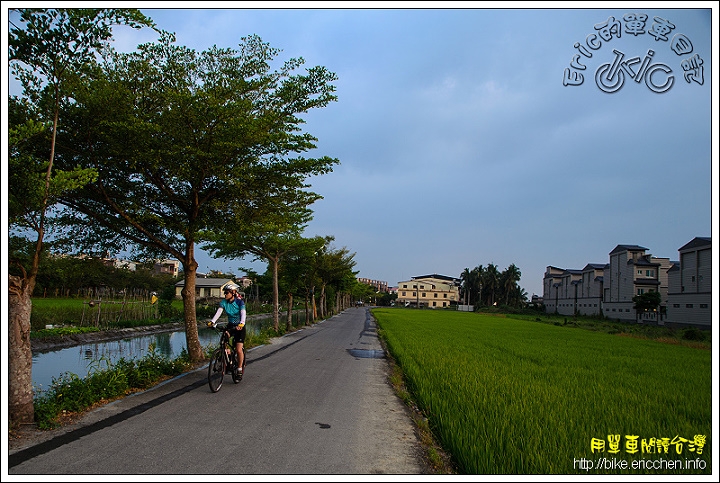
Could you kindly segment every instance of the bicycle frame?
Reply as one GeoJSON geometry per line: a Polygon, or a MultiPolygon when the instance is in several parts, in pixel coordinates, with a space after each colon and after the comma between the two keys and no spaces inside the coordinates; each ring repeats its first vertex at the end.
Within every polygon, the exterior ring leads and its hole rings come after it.
{"type": "MultiPolygon", "coordinates": [[[[235,344],[230,344],[230,337],[226,325],[214,325],[209,322],[208,326],[220,333],[220,342],[218,348],[213,351],[208,369],[208,381],[211,391],[215,392],[219,391],[222,386],[224,375],[229,367],[232,375],[233,382],[237,384],[242,380],[243,373],[236,371],[236,363],[238,356],[235,344]]],[[[245,365],[245,358],[243,358],[243,372],[245,365]]],[[[245,350],[243,346],[243,355],[245,355],[245,350]]]]}

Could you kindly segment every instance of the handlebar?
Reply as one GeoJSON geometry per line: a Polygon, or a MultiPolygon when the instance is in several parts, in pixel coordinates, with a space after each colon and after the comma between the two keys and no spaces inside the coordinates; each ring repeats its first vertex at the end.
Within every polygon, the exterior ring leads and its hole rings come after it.
{"type": "Polygon", "coordinates": [[[208,320],[206,324],[208,328],[210,328],[214,329],[219,332],[224,331],[227,327],[227,323],[221,323],[217,322],[213,323],[212,320],[208,320]]]}
{"type": "Polygon", "coordinates": [[[206,325],[209,328],[215,329],[216,331],[221,332],[226,329],[227,329],[229,325],[228,323],[224,323],[216,322],[213,324],[212,320],[207,320],[206,325]]]}

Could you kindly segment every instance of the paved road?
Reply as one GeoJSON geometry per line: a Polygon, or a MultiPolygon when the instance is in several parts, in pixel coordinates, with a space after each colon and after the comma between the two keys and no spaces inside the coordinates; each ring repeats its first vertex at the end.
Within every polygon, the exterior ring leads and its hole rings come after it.
{"type": "Polygon", "coordinates": [[[46,442],[11,453],[8,460],[8,475],[37,474],[100,474],[131,475],[154,474],[246,474],[279,475],[332,474],[427,474],[421,460],[421,448],[407,410],[387,382],[388,365],[377,337],[375,324],[366,308],[353,308],[315,325],[274,340],[272,344],[249,350],[245,378],[236,386],[228,375],[219,393],[212,393],[208,387],[205,368],[179,377],[154,389],[126,398],[89,413],[82,421],[46,442]]]}

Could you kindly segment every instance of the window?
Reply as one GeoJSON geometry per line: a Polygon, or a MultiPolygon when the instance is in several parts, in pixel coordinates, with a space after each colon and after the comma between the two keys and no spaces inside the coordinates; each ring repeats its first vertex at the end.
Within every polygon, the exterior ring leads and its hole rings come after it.
{"type": "Polygon", "coordinates": [[[406,296],[406,292],[404,290],[402,293],[402,296],[406,296]]]}
{"type": "Polygon", "coordinates": [[[700,308],[708,309],[706,308],[708,308],[708,304],[700,304],[700,308]]]}
{"type": "Polygon", "coordinates": [[[438,294],[436,293],[434,293],[434,298],[438,298],[438,294]]]}
{"type": "Polygon", "coordinates": [[[693,304],[686,304],[686,308],[693,308],[693,304]]]}
{"type": "Polygon", "coordinates": [[[404,283],[403,288],[407,288],[407,284],[405,284],[404,283]]]}
{"type": "Polygon", "coordinates": [[[638,271],[637,269],[637,275],[638,275],[642,276],[643,272],[640,268],[638,271]]]}
{"type": "Polygon", "coordinates": [[[437,306],[437,302],[433,301],[433,307],[437,306]]]}
{"type": "Polygon", "coordinates": [[[426,293],[424,292],[423,291],[422,296],[423,298],[427,297],[426,293]]]}
{"type": "Polygon", "coordinates": [[[676,304],[678,303],[674,304],[673,303],[673,308],[680,308],[680,304],[676,304]]]}
{"type": "Polygon", "coordinates": [[[644,289],[639,288],[638,290],[637,288],[637,295],[641,295],[644,294],[644,289]]]}
{"type": "Polygon", "coordinates": [[[444,294],[444,298],[447,298],[447,294],[444,294]]]}
{"type": "Polygon", "coordinates": [[[655,271],[653,270],[646,270],[646,276],[649,277],[654,277],[655,275],[655,271]]]}

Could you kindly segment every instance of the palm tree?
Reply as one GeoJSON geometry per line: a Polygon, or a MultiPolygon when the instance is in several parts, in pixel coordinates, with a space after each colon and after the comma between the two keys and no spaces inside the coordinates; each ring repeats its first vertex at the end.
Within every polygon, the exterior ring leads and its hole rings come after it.
{"type": "Polygon", "coordinates": [[[517,288],[522,274],[516,265],[512,264],[501,274],[503,297],[504,303],[510,306],[514,306],[517,305],[517,288]]]}
{"type": "Polygon", "coordinates": [[[488,295],[488,305],[491,306],[496,303],[496,296],[499,291],[500,287],[500,274],[495,264],[491,263],[488,265],[483,278],[483,287],[487,289],[488,295]]]}

